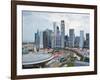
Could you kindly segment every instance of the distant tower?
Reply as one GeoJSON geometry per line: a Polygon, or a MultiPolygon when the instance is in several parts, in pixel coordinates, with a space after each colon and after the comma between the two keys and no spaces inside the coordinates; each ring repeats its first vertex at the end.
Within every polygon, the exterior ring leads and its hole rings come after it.
{"type": "Polygon", "coordinates": [[[57,29],[56,38],[56,48],[61,48],[61,40],[59,28],[57,25],[57,29]]]}
{"type": "Polygon", "coordinates": [[[64,48],[65,38],[65,24],[64,20],[61,20],[61,48],[64,48]]]}
{"type": "Polygon", "coordinates": [[[52,32],[51,35],[51,48],[52,48],[56,47],[54,45],[54,40],[55,36],[54,38],[54,32],[52,32]]]}
{"type": "Polygon", "coordinates": [[[53,22],[54,34],[54,49],[56,46],[56,39],[57,27],[56,22],[53,22]]]}
{"type": "Polygon", "coordinates": [[[45,31],[43,31],[43,48],[47,48],[48,46],[48,39],[47,32],[45,31]]]}
{"type": "Polygon", "coordinates": [[[39,31],[38,29],[36,34],[35,32],[35,41],[36,49],[39,50],[40,46],[40,38],[39,31]]]}
{"type": "Polygon", "coordinates": [[[40,48],[43,48],[43,32],[41,30],[40,35],[40,48]]]}
{"type": "Polygon", "coordinates": [[[51,42],[51,38],[52,36],[51,35],[52,31],[48,29],[47,28],[44,32],[43,30],[43,48],[51,48],[51,44],[52,46],[51,42]]]}
{"type": "Polygon", "coordinates": [[[48,48],[51,48],[51,41],[52,37],[51,39],[52,30],[47,29],[46,32],[47,32],[48,40],[48,48]]]}
{"type": "Polygon", "coordinates": [[[69,36],[67,35],[65,35],[65,47],[69,47],[69,36]]]}
{"type": "Polygon", "coordinates": [[[86,33],[86,48],[90,49],[89,48],[89,44],[90,46],[89,39],[89,33],[86,33]]]}
{"type": "Polygon", "coordinates": [[[75,39],[74,29],[70,29],[69,32],[69,47],[73,48],[74,47],[74,43],[75,39]]]}
{"type": "Polygon", "coordinates": [[[80,31],[80,40],[79,47],[82,48],[83,48],[84,44],[84,31],[80,31]]]}
{"type": "Polygon", "coordinates": [[[79,48],[80,37],[78,36],[75,37],[74,46],[75,48],[79,48]]]}

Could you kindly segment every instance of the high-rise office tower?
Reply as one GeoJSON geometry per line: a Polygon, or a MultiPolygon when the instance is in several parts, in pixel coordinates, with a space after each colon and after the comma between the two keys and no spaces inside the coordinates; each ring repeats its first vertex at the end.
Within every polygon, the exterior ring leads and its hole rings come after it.
{"type": "Polygon", "coordinates": [[[45,31],[43,31],[43,48],[47,48],[48,46],[48,39],[47,32],[45,31]]]}
{"type": "Polygon", "coordinates": [[[88,48],[89,50],[89,46],[90,45],[89,41],[90,43],[89,38],[89,33],[86,33],[86,37],[85,44],[85,48],[88,48]]]}
{"type": "Polygon", "coordinates": [[[74,29],[69,29],[69,47],[72,48],[74,47],[74,43],[75,39],[74,29]]]}
{"type": "Polygon", "coordinates": [[[59,27],[57,26],[56,39],[56,48],[61,48],[61,39],[59,27]]]}
{"type": "Polygon", "coordinates": [[[51,48],[51,35],[52,31],[48,29],[46,29],[43,33],[43,48],[51,48]]]}
{"type": "Polygon", "coordinates": [[[54,34],[54,47],[56,47],[56,38],[57,30],[57,26],[56,22],[53,22],[54,34]]]}
{"type": "Polygon", "coordinates": [[[52,32],[52,30],[47,29],[46,32],[47,30],[48,42],[48,48],[51,48],[51,41],[52,37],[51,39],[52,34],[51,36],[52,32]]]}
{"type": "Polygon", "coordinates": [[[54,32],[52,32],[51,35],[51,48],[55,48],[54,43],[54,37],[55,39],[54,34],[54,32]]]}
{"type": "Polygon", "coordinates": [[[61,20],[61,48],[64,48],[65,38],[65,24],[64,20],[61,20]]]}
{"type": "Polygon", "coordinates": [[[37,50],[39,50],[40,46],[40,38],[39,31],[38,29],[36,34],[35,32],[35,45],[37,50]]]}
{"type": "Polygon", "coordinates": [[[80,37],[78,36],[75,37],[74,46],[75,48],[79,48],[80,37]]]}
{"type": "Polygon", "coordinates": [[[43,48],[43,32],[41,30],[39,36],[40,34],[40,48],[43,48]]]}
{"type": "Polygon", "coordinates": [[[65,47],[69,47],[69,38],[67,34],[65,37],[65,47]]]}
{"type": "Polygon", "coordinates": [[[80,31],[80,40],[79,47],[82,48],[84,47],[84,31],[80,31]]]}

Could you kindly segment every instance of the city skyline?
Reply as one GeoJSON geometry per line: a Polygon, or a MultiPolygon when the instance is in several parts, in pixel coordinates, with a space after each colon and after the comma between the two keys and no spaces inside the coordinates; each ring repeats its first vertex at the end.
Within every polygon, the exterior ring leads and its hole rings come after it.
{"type": "Polygon", "coordinates": [[[62,23],[63,19],[61,22],[61,26],[59,27],[54,24],[54,30],[53,31],[48,29],[44,30],[46,31],[41,31],[37,30],[37,32],[35,34],[35,38],[34,42],[37,49],[42,48],[65,48],[66,47],[73,48],[77,47],[75,48],[89,48],[89,43],[90,43],[89,39],[89,35],[91,34],[87,33],[85,35],[83,30],[80,30],[80,36],[76,36],[74,32],[76,30],[72,29],[69,29],[69,35],[65,35],[64,33],[65,29],[64,28],[64,23],[62,26],[62,23]],[[59,29],[60,27],[61,29],[62,30],[59,29]]]}
{"type": "Polygon", "coordinates": [[[75,29],[75,36],[79,36],[80,34],[80,30],[83,30],[84,32],[84,34],[89,33],[90,24],[89,23],[90,19],[89,21],[89,14],[80,14],[72,13],[74,14],[70,13],[57,13],[41,12],[37,12],[23,11],[23,42],[32,42],[34,41],[34,37],[37,30],[42,31],[46,30],[47,29],[53,30],[53,22],[55,22],[58,24],[56,25],[60,27],[60,23],[62,19],[63,20],[65,21],[65,35],[69,35],[69,29],[75,29]],[[84,24],[84,27],[79,27],[82,26],[83,26],[84,24]],[[52,18],[56,18],[55,20],[52,18]],[[56,17],[55,15],[56,13],[56,17]]]}

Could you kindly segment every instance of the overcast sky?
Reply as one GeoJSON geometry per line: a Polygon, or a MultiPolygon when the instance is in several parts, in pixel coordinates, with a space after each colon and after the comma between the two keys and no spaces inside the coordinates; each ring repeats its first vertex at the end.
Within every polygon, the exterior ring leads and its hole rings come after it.
{"type": "Polygon", "coordinates": [[[51,12],[44,12],[28,11],[23,11],[22,14],[23,32],[22,37],[23,35],[23,41],[27,42],[34,41],[34,35],[37,31],[38,28],[39,31],[43,31],[48,28],[49,29],[53,30],[53,22],[57,22],[57,24],[59,27],[60,28],[61,19],[62,20],[66,21],[65,22],[65,34],[68,35],[69,35],[69,29],[73,29],[71,28],[75,29],[75,36],[79,36],[80,34],[80,30],[83,30],[84,32],[84,37],[86,33],[89,33],[90,27],[90,16],[89,14],[71,13],[68,12],[66,13],[55,12],[57,13],[51,12]]]}

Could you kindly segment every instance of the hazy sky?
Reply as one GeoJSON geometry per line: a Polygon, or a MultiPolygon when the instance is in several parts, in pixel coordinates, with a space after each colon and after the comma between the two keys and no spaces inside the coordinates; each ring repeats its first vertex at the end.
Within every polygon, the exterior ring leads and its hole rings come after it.
{"type": "Polygon", "coordinates": [[[49,29],[53,30],[53,22],[57,22],[57,24],[59,27],[60,28],[61,19],[62,20],[66,21],[65,22],[65,34],[68,35],[69,35],[69,29],[73,29],[71,28],[75,29],[75,36],[79,36],[80,34],[80,30],[83,30],[84,32],[84,37],[86,33],[89,33],[90,27],[90,16],[89,14],[71,13],[68,12],[66,13],[55,12],[57,13],[51,12],[44,12],[28,11],[22,11],[23,16],[22,14],[23,19],[22,17],[23,21],[22,19],[23,23],[22,21],[23,25],[23,41],[26,41],[24,42],[29,41],[27,42],[32,41],[30,42],[34,41],[34,35],[37,31],[37,29],[40,31],[42,31],[48,28],[49,29]]]}

